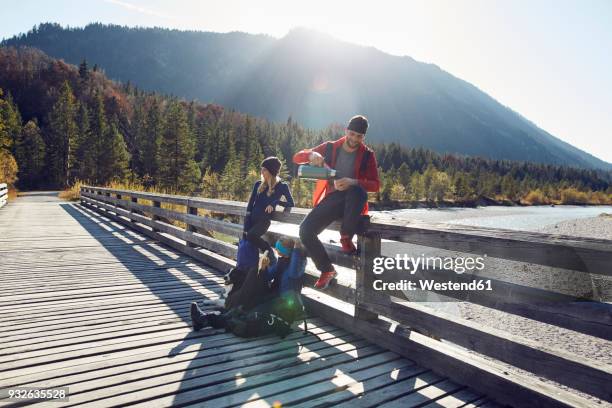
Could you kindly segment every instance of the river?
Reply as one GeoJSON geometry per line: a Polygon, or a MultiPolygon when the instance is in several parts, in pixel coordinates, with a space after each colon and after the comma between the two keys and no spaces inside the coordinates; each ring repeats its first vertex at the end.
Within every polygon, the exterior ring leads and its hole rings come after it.
{"type": "Polygon", "coordinates": [[[561,222],[575,219],[595,217],[602,213],[612,214],[612,206],[574,206],[565,205],[561,206],[540,206],[518,207],[494,206],[471,208],[415,209],[409,209],[386,211],[376,211],[371,213],[384,218],[395,219],[399,221],[411,221],[436,222],[474,226],[532,231],[536,231],[551,225],[561,222]]]}

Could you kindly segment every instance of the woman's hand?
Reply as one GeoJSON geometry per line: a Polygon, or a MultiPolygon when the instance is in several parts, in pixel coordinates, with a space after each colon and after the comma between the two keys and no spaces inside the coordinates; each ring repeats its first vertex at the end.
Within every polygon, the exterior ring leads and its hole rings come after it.
{"type": "Polygon", "coordinates": [[[270,265],[270,260],[266,252],[266,254],[263,255],[260,261],[260,266],[259,268],[260,270],[265,269],[270,265]]]}
{"type": "Polygon", "coordinates": [[[265,210],[266,213],[272,213],[274,211],[274,207],[273,207],[270,205],[268,205],[265,210]]]}

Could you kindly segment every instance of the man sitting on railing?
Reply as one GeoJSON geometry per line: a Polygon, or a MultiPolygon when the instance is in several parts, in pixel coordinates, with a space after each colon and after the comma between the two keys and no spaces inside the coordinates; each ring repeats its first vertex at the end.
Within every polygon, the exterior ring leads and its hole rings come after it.
{"type": "Polygon", "coordinates": [[[360,225],[360,216],[368,213],[367,192],[378,192],[380,185],[376,159],[373,151],[363,143],[368,126],[368,120],[363,116],[358,115],[350,119],[344,136],[338,140],[325,142],[315,148],[302,150],[294,155],[293,160],[296,164],[308,164],[321,167],[325,165],[336,170],[335,180],[317,180],[313,201],[314,208],[306,217],[300,226],[300,238],[321,274],[315,284],[316,288],[325,289],[337,274],[322,244],[317,236],[335,220],[342,220],[340,233],[341,237],[342,251],[349,254],[357,251],[352,240],[360,225]]]}

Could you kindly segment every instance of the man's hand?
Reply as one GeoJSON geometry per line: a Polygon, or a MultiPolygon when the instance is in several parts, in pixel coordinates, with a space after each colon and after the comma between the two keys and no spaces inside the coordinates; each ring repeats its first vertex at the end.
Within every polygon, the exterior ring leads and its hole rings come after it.
{"type": "Polygon", "coordinates": [[[266,213],[272,213],[274,211],[274,207],[273,207],[270,205],[268,205],[265,210],[266,213]]]}
{"type": "Polygon", "coordinates": [[[347,189],[352,186],[357,184],[357,180],[355,179],[345,177],[337,180],[334,180],[334,187],[339,191],[343,191],[347,189]]]}
{"type": "Polygon", "coordinates": [[[324,163],[324,159],[322,155],[317,152],[313,151],[310,153],[309,160],[309,164],[313,166],[319,167],[323,167],[324,163]]]}

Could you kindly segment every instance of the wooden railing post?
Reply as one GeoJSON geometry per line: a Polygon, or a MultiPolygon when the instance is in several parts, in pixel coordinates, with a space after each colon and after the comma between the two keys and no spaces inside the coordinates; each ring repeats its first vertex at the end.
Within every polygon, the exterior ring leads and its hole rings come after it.
{"type": "MultiPolygon", "coordinates": [[[[161,208],[161,202],[159,201],[153,201],[153,207],[157,208],[161,208]]],[[[156,221],[160,220],[160,217],[154,213],[152,215],[152,220],[155,221],[156,221]]],[[[160,232],[159,229],[153,228],[153,232],[160,232]]]]}
{"type": "Polygon", "coordinates": [[[360,305],[367,302],[367,294],[372,291],[372,283],[374,279],[373,268],[374,258],[381,256],[381,237],[379,233],[369,233],[366,235],[358,235],[358,246],[360,249],[360,258],[356,268],[355,314],[355,318],[365,320],[373,320],[377,319],[377,314],[365,309],[360,305]]]}
{"type": "MultiPolygon", "coordinates": [[[[195,207],[187,206],[187,213],[191,215],[198,215],[198,211],[197,207],[195,207]]],[[[193,226],[187,223],[186,227],[186,231],[195,232],[197,231],[196,227],[193,226]]],[[[187,242],[187,246],[193,248],[198,246],[188,241],[187,242]]]]}
{"type": "MultiPolygon", "coordinates": [[[[132,196],[131,198],[131,202],[137,204],[138,202],[138,198],[132,196]]],[[[137,214],[138,212],[132,208],[130,208],[130,212],[132,213],[136,213],[137,214]]],[[[137,221],[133,219],[132,218],[131,222],[136,223],[137,221]]]]}
{"type": "MultiPolygon", "coordinates": [[[[104,195],[110,199],[111,195],[111,193],[109,192],[104,192],[104,195]]],[[[107,201],[107,204],[111,206],[113,206],[113,204],[109,202],[111,200],[107,201]]],[[[115,207],[116,209],[116,206],[115,207]]],[[[116,212],[115,213],[116,215],[116,212]]]]}

